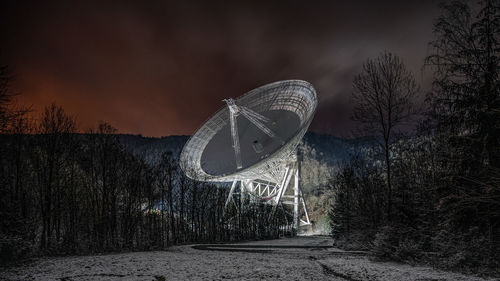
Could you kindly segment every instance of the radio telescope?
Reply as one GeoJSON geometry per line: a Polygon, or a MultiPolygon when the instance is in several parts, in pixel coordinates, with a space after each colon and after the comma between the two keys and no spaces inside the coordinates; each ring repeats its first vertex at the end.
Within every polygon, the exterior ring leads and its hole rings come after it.
{"type": "Polygon", "coordinates": [[[226,105],[205,122],[188,141],[181,152],[180,163],[181,167],[188,177],[199,181],[222,182],[232,182],[226,206],[231,202],[238,186],[241,198],[250,197],[251,201],[273,205],[273,210],[280,204],[293,205],[294,223],[295,230],[301,225],[309,225],[310,222],[300,183],[300,155],[297,157],[297,146],[306,132],[313,118],[317,105],[316,91],[310,83],[300,80],[286,80],[268,84],[255,89],[236,99],[225,99],[226,105]],[[289,185],[293,185],[293,195],[285,195],[289,185]],[[303,210],[304,220],[299,215],[299,209],[303,210]]]}

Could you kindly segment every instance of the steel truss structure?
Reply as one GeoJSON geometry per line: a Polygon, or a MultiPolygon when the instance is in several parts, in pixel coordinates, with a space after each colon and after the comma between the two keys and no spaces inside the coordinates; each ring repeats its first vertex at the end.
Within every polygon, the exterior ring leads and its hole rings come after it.
{"type": "Polygon", "coordinates": [[[300,80],[288,80],[268,84],[253,90],[235,100],[225,99],[226,105],[200,127],[183,148],[180,161],[181,167],[188,177],[201,181],[224,182],[233,182],[226,202],[226,206],[233,200],[235,195],[240,195],[240,200],[247,196],[252,203],[272,204],[274,211],[279,204],[293,206],[294,227],[310,224],[308,213],[300,183],[300,157],[297,157],[297,147],[312,121],[317,105],[316,92],[310,83],[300,80]],[[305,213],[302,221],[299,211],[305,213]],[[292,188],[293,194],[286,193],[292,188]]]}
{"type": "Polygon", "coordinates": [[[231,202],[236,205],[236,201],[239,194],[241,205],[247,197],[252,204],[269,204],[273,206],[273,213],[280,203],[284,205],[291,205],[293,208],[293,225],[296,230],[301,226],[305,226],[311,224],[306,203],[304,199],[302,188],[300,186],[300,161],[295,157],[291,157],[288,163],[284,169],[284,173],[283,177],[279,183],[267,182],[259,180],[250,180],[252,179],[241,180],[237,179],[233,180],[228,197],[225,203],[225,209],[231,202]],[[293,188],[293,194],[286,194],[289,187],[293,188]]]}

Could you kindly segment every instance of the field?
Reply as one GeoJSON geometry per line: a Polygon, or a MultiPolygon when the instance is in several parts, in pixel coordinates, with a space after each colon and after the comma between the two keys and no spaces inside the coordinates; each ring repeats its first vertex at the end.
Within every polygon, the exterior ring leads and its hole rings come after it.
{"type": "Polygon", "coordinates": [[[173,247],[166,251],[136,252],[88,256],[78,256],[43,258],[32,260],[31,262],[3,269],[0,273],[0,280],[59,280],[63,281],[78,280],[237,280],[395,280],[419,280],[424,281],[437,280],[441,281],[448,280],[489,280],[476,277],[438,270],[428,267],[407,265],[398,263],[374,261],[362,252],[347,252],[331,247],[332,241],[328,236],[310,236],[225,245],[186,245],[173,247]]]}

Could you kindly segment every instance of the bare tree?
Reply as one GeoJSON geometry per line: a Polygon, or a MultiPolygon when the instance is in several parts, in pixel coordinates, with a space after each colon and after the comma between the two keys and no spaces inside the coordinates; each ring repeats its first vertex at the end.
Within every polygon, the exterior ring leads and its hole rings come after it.
{"type": "Polygon", "coordinates": [[[12,126],[16,126],[16,122],[20,120],[24,115],[30,111],[30,108],[25,106],[20,106],[16,103],[15,98],[17,94],[12,91],[11,85],[13,77],[7,66],[0,66],[0,133],[5,133],[10,131],[8,130],[16,130],[16,128],[9,128],[12,126]]]}
{"type": "Polygon", "coordinates": [[[353,84],[354,90],[352,97],[355,107],[354,107],[352,119],[363,124],[365,135],[370,135],[383,140],[380,144],[384,152],[387,177],[387,211],[388,219],[391,220],[392,196],[391,177],[390,146],[396,134],[400,132],[402,127],[407,124],[414,112],[414,98],[418,91],[418,87],[412,74],[408,71],[400,58],[390,52],[385,52],[375,59],[368,59],[364,65],[361,73],[355,77],[353,84]]]}
{"type": "Polygon", "coordinates": [[[39,146],[41,147],[39,169],[41,182],[39,185],[39,193],[41,212],[43,223],[42,227],[41,248],[50,247],[52,236],[55,229],[57,238],[55,239],[59,240],[60,220],[59,216],[61,200],[60,196],[62,188],[59,183],[66,164],[65,161],[69,155],[68,146],[72,141],[73,137],[70,133],[74,133],[76,129],[75,120],[70,116],[66,114],[62,107],[52,104],[46,107],[39,123],[39,146]]]}

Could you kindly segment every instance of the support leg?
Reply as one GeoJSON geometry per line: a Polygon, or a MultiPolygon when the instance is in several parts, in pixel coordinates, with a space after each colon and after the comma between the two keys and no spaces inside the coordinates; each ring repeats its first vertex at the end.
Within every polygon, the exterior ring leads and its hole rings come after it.
{"type": "Polygon", "coordinates": [[[274,200],[275,200],[275,203],[273,207],[272,214],[274,214],[276,210],[276,207],[280,204],[282,196],[286,191],[288,185],[292,174],[291,168],[287,167],[285,171],[285,174],[283,179],[279,191],[278,189],[278,193],[274,200]]]}
{"type": "Polygon", "coordinates": [[[300,197],[299,188],[299,169],[296,169],[294,177],[294,203],[293,208],[294,206],[293,219],[293,224],[295,229],[298,230],[299,224],[299,195],[300,197]]]}
{"type": "Polygon", "coordinates": [[[237,180],[234,180],[231,187],[229,194],[225,203],[225,209],[226,209],[230,201],[232,201],[232,198],[234,190],[236,186],[237,180]]]}
{"type": "Polygon", "coordinates": [[[245,198],[246,192],[246,181],[242,181],[244,180],[240,181],[240,203],[241,209],[244,209],[245,198]]]}
{"type": "Polygon", "coordinates": [[[302,201],[305,214],[306,220],[305,222],[308,226],[310,223],[310,221],[307,208],[304,198],[303,193],[301,187],[300,189],[301,199],[302,201]]]}

